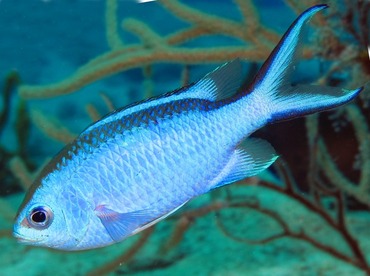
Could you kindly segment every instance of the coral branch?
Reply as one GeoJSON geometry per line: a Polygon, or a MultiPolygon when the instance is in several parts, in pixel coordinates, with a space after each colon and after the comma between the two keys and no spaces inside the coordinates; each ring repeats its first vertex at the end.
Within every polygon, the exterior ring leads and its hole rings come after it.
{"type": "Polygon", "coordinates": [[[43,113],[37,110],[32,110],[31,113],[31,117],[34,124],[43,132],[49,137],[54,139],[55,140],[63,143],[66,144],[72,141],[77,135],[70,132],[67,128],[62,126],[60,122],[59,124],[56,119],[50,119],[50,117],[46,117],[43,113]]]}
{"type": "Polygon", "coordinates": [[[275,234],[263,239],[257,240],[248,239],[244,238],[240,238],[235,236],[230,232],[227,229],[220,218],[220,215],[217,215],[216,218],[217,225],[223,233],[226,236],[238,242],[250,244],[265,244],[288,235],[290,231],[288,226],[284,220],[280,217],[278,213],[268,209],[261,207],[258,203],[242,202],[237,203],[230,203],[228,207],[233,208],[247,208],[255,210],[274,220],[279,224],[282,229],[282,233],[275,234]]]}
{"type": "Polygon", "coordinates": [[[111,112],[115,110],[116,109],[111,99],[104,93],[100,93],[100,95],[102,98],[104,102],[107,107],[109,112],[111,112]]]}
{"type": "Polygon", "coordinates": [[[143,22],[142,21],[131,18],[130,18],[123,21],[122,26],[126,30],[131,32],[137,36],[141,41],[144,47],[149,48],[159,48],[166,47],[166,43],[161,36],[153,31],[148,25],[143,22]]]}
{"type": "Polygon", "coordinates": [[[106,23],[106,29],[107,41],[109,45],[112,49],[117,49],[122,48],[124,44],[123,43],[118,33],[117,18],[117,13],[116,15],[117,7],[117,0],[107,0],[106,3],[106,11],[105,15],[106,23]]]}
{"type": "Polygon", "coordinates": [[[34,177],[28,170],[25,164],[20,157],[13,157],[15,158],[11,159],[9,165],[12,172],[17,178],[19,182],[22,186],[25,191],[30,187],[34,179],[34,177]]]}
{"type": "Polygon", "coordinates": [[[161,62],[188,64],[216,63],[232,60],[238,58],[247,59],[251,61],[258,61],[266,58],[268,51],[262,51],[258,49],[248,49],[238,46],[232,47],[218,47],[205,51],[201,48],[184,49],[168,48],[165,50],[160,49],[153,51],[143,50],[126,54],[124,53],[91,68],[86,68],[77,72],[69,78],[61,82],[55,84],[35,86],[25,85],[20,86],[19,91],[20,96],[26,99],[49,98],[66,94],[71,93],[79,89],[86,85],[116,73],[133,68],[140,67],[144,64],[151,64],[161,62]]]}
{"type": "Polygon", "coordinates": [[[206,30],[210,30],[210,32],[214,32],[216,29],[218,33],[239,38],[242,40],[245,40],[245,35],[244,26],[238,22],[223,18],[217,16],[202,12],[189,6],[182,3],[176,0],[160,0],[159,2],[168,10],[173,14],[179,18],[191,24],[206,30]]]}
{"type": "Polygon", "coordinates": [[[92,104],[88,104],[87,106],[86,104],[86,111],[92,121],[95,122],[102,118],[101,114],[99,112],[96,107],[92,104]]]}
{"type": "MultiPolygon", "coordinates": [[[[124,28],[138,35],[143,43],[122,46],[118,38],[116,27],[112,22],[115,18],[116,2],[112,0],[107,3],[107,24],[108,42],[113,50],[95,58],[80,68],[71,76],[63,81],[54,84],[37,86],[29,85],[22,85],[19,90],[19,95],[26,99],[47,98],[71,93],[91,83],[116,73],[150,64],[167,62],[172,63],[189,64],[218,63],[227,61],[237,58],[245,59],[251,62],[264,60],[270,52],[272,45],[276,44],[279,38],[277,34],[260,23],[254,7],[251,2],[236,1],[244,20],[240,22],[208,14],[175,0],[163,0],[158,2],[171,13],[192,25],[165,36],[160,36],[143,22],[133,19],[126,19],[123,24],[124,28]],[[215,47],[208,47],[206,51],[203,47],[196,48],[174,47],[191,39],[198,38],[209,34],[230,36],[241,41],[248,46],[241,46],[231,45],[215,47]]],[[[308,47],[303,50],[304,57],[311,57],[312,49],[308,47]]]]}
{"type": "MultiPolygon", "coordinates": [[[[338,219],[334,220],[320,205],[316,205],[309,199],[297,193],[293,190],[288,190],[284,188],[277,186],[267,182],[261,181],[259,185],[289,196],[291,198],[296,200],[307,208],[312,212],[320,216],[329,225],[343,237],[343,239],[347,244],[351,250],[355,257],[355,260],[350,257],[346,256],[346,262],[354,264],[362,269],[365,267],[369,270],[370,268],[368,265],[365,257],[361,250],[357,241],[349,232],[345,223],[344,222],[344,209],[341,195],[336,196],[338,203],[338,219]]],[[[289,177],[285,177],[283,182],[290,182],[289,177]]],[[[286,166],[282,167],[285,171],[289,171],[286,166]]],[[[339,251],[337,255],[343,255],[339,251]]],[[[291,175],[288,172],[287,176],[291,175]]],[[[322,248],[326,248],[324,245],[322,248]]]]}

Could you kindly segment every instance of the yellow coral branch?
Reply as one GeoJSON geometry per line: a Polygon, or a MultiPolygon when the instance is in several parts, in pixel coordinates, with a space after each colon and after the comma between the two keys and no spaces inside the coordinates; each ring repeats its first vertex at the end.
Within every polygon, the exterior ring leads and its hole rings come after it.
{"type": "Polygon", "coordinates": [[[111,99],[104,93],[100,93],[100,95],[102,98],[104,102],[107,107],[109,112],[111,112],[115,110],[116,109],[111,99]]]}
{"type": "Polygon", "coordinates": [[[34,179],[34,177],[28,170],[25,164],[21,158],[17,156],[10,160],[9,167],[13,174],[18,180],[22,187],[25,191],[30,187],[34,179]]]}
{"type": "Polygon", "coordinates": [[[21,97],[27,99],[48,98],[71,93],[95,81],[99,80],[115,73],[149,64],[161,62],[166,62],[188,64],[198,64],[215,62],[216,63],[228,61],[237,58],[247,59],[250,61],[259,61],[267,57],[268,52],[257,49],[249,49],[245,47],[236,46],[234,47],[218,47],[205,50],[201,48],[187,49],[166,48],[166,50],[159,49],[154,51],[148,50],[144,50],[121,55],[117,57],[110,59],[95,66],[78,71],[68,79],[54,84],[34,86],[30,85],[22,85],[19,89],[19,93],[21,97]]]}
{"type": "Polygon", "coordinates": [[[107,0],[106,3],[106,11],[105,15],[106,25],[106,33],[108,45],[113,49],[123,48],[123,43],[118,33],[117,18],[116,12],[117,8],[117,1],[115,0],[107,0]]]}
{"type": "Polygon", "coordinates": [[[165,47],[166,43],[161,36],[154,32],[148,25],[143,22],[142,21],[131,18],[127,19],[122,22],[122,27],[128,31],[132,32],[134,34],[139,37],[142,42],[143,43],[144,47],[155,48],[165,47]]]}
{"type": "Polygon", "coordinates": [[[189,6],[182,3],[176,0],[160,0],[159,3],[173,14],[187,22],[191,24],[202,28],[208,30],[217,31],[217,33],[235,37],[243,40],[247,40],[246,36],[245,29],[244,25],[238,22],[202,12],[189,6]]]}
{"type": "Polygon", "coordinates": [[[319,139],[318,145],[319,147],[318,156],[318,160],[322,168],[323,173],[330,179],[331,183],[346,193],[354,197],[361,202],[369,206],[370,206],[370,195],[362,192],[356,184],[352,182],[342,173],[333,160],[328,151],[323,139],[319,139]]]}
{"type": "Polygon", "coordinates": [[[87,104],[85,108],[87,113],[93,122],[99,121],[98,120],[102,117],[98,110],[97,109],[93,104],[87,104]]]}
{"type": "Polygon", "coordinates": [[[46,116],[41,112],[36,110],[31,110],[31,118],[34,124],[46,135],[51,138],[55,140],[63,143],[66,144],[72,141],[77,135],[69,131],[67,128],[62,126],[55,118],[51,118],[46,116]]]}

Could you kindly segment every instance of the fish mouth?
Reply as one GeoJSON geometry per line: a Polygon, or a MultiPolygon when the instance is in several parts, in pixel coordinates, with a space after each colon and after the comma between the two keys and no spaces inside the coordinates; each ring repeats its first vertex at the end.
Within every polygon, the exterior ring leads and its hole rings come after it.
{"type": "Polygon", "coordinates": [[[38,240],[27,238],[16,231],[13,231],[13,236],[16,238],[19,243],[26,244],[30,244],[30,243],[34,244],[39,242],[42,240],[38,240]]]}
{"type": "Polygon", "coordinates": [[[63,242],[47,246],[48,245],[43,245],[43,239],[31,239],[23,235],[16,231],[13,231],[13,235],[16,239],[19,244],[31,245],[36,246],[40,246],[54,248],[58,249],[58,247],[62,246],[62,245],[67,242],[63,242]]]}

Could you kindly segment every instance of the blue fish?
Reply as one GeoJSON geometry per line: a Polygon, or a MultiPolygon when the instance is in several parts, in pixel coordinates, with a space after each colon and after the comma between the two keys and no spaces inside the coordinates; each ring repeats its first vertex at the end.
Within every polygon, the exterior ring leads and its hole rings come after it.
{"type": "Polygon", "coordinates": [[[339,88],[309,85],[291,85],[289,81],[295,62],[302,35],[301,31],[305,24],[313,15],[328,6],[318,5],[307,10],[295,20],[264,64],[249,87],[233,95],[241,85],[241,66],[238,60],[225,64],[195,83],[177,90],[113,112],[87,128],[71,143],[58,153],[44,169],[29,190],[20,208],[14,227],[14,236],[22,243],[65,250],[79,250],[103,247],[123,240],[164,219],[193,198],[214,189],[257,174],[269,167],[278,157],[270,143],[260,139],[248,138],[253,132],[267,124],[333,108],[349,102],[363,89],[347,90],[339,88]]]}

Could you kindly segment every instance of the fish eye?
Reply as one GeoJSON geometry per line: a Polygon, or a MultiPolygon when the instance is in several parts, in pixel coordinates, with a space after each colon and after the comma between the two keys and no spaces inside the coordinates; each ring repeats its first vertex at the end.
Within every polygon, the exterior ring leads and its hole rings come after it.
{"type": "Polygon", "coordinates": [[[27,218],[28,222],[32,227],[36,229],[41,230],[45,229],[49,227],[53,219],[53,213],[50,208],[49,208],[45,206],[41,206],[32,209],[27,218]]]}

